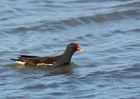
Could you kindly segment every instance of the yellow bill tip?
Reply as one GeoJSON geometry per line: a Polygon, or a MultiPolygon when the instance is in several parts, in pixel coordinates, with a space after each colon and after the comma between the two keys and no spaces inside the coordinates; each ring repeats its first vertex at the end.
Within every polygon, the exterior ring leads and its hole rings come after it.
{"type": "Polygon", "coordinates": [[[83,52],[85,50],[81,48],[77,51],[79,52],[83,52]]]}

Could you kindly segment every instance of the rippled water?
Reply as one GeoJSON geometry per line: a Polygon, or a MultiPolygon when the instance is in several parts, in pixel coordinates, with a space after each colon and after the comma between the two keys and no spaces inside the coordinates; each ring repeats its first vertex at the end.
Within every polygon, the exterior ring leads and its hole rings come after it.
{"type": "Polygon", "coordinates": [[[140,0],[0,0],[0,7],[0,55],[0,98],[3,99],[94,99],[140,99],[140,0]],[[65,46],[71,42],[77,42],[85,49],[85,53],[75,53],[72,59],[72,64],[64,67],[50,70],[41,70],[34,68],[24,68],[19,66],[15,66],[9,59],[14,58],[21,54],[38,55],[42,56],[59,55],[65,50],[65,46]]]}

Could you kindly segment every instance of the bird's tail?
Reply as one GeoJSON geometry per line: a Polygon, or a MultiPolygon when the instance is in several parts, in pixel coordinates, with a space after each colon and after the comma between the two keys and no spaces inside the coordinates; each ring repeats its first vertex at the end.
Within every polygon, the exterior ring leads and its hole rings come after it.
{"type": "Polygon", "coordinates": [[[15,61],[21,61],[18,59],[9,59],[15,61]]]}

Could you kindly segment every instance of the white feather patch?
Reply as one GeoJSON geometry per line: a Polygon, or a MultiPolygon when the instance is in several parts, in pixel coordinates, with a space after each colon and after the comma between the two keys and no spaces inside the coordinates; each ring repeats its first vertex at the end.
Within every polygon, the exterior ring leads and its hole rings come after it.
{"type": "Polygon", "coordinates": [[[54,64],[55,63],[57,62],[53,62],[53,64],[49,64],[43,63],[38,63],[37,66],[44,65],[49,65],[50,66],[54,64]]]}
{"type": "Polygon", "coordinates": [[[19,61],[15,61],[16,63],[21,65],[25,65],[25,62],[19,61]]]}
{"type": "Polygon", "coordinates": [[[38,63],[37,66],[44,65],[54,65],[52,64],[48,64],[42,63],[38,63]]]}

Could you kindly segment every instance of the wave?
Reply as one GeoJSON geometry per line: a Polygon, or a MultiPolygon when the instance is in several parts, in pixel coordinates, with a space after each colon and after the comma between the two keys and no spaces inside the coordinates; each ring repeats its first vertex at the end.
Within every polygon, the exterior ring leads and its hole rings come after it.
{"type": "Polygon", "coordinates": [[[140,1],[138,0],[132,0],[134,1],[130,1],[126,3],[115,6],[112,8],[117,8],[120,7],[118,8],[122,7],[126,7],[124,8],[129,7],[129,8],[132,7],[139,7],[140,5],[140,1]]]}
{"type": "MultiPolygon", "coordinates": [[[[95,23],[99,24],[110,21],[115,21],[123,19],[135,18],[139,18],[140,14],[138,10],[134,9],[135,10],[129,10],[123,11],[117,12],[119,11],[114,12],[101,14],[95,15],[86,16],[82,16],[75,18],[71,18],[63,20],[53,21],[47,21],[43,22],[43,21],[36,23],[32,23],[30,26],[26,27],[18,27],[14,28],[14,30],[20,32],[32,30],[31,31],[37,30],[40,31],[48,30],[46,31],[55,31],[64,30],[72,27],[76,27],[78,26],[90,24],[95,23]]],[[[6,31],[8,31],[7,29],[6,31]]]]}

